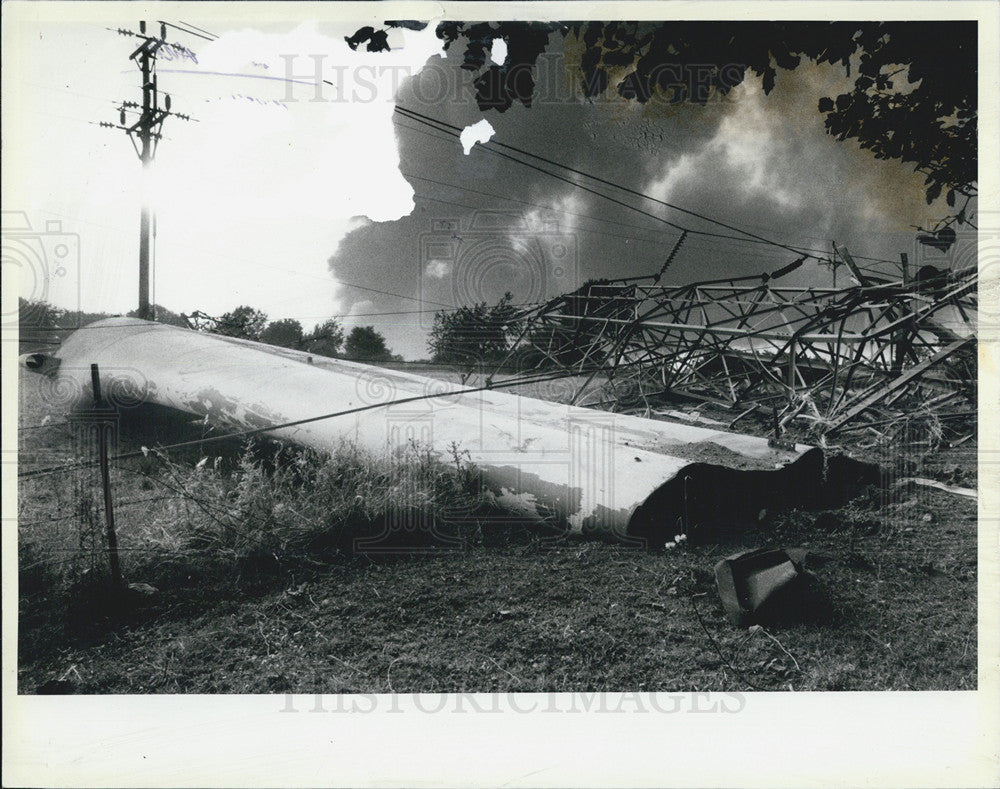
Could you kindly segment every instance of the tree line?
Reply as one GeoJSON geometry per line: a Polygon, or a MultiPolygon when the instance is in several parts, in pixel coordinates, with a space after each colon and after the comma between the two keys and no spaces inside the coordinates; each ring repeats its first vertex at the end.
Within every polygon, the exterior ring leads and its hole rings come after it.
{"type": "Polygon", "coordinates": [[[316,325],[309,333],[298,320],[287,318],[270,321],[266,313],[246,305],[242,305],[214,319],[196,319],[194,327],[221,335],[237,337],[272,345],[294,349],[329,357],[341,357],[353,360],[382,362],[398,361],[402,358],[392,353],[387,344],[386,338],[372,326],[355,326],[347,334],[338,319],[331,318],[316,325]]]}
{"type": "Polygon", "coordinates": [[[556,297],[550,304],[550,319],[525,332],[520,311],[512,305],[512,294],[508,292],[494,306],[483,302],[453,310],[436,312],[428,343],[432,361],[471,368],[481,364],[513,370],[542,369],[553,366],[569,366],[581,362],[588,348],[598,341],[608,320],[630,320],[634,287],[611,284],[603,280],[591,279],[573,292],[556,297]]]}
{"type": "MultiPolygon", "coordinates": [[[[385,362],[402,360],[389,349],[385,337],[372,326],[355,326],[348,333],[337,319],[331,318],[316,325],[307,333],[299,321],[291,318],[270,320],[265,312],[244,304],[214,319],[199,312],[190,314],[177,313],[159,305],[152,305],[157,322],[299,350],[322,356],[362,361],[385,362]]],[[[43,347],[61,342],[77,328],[100,319],[112,317],[110,313],[66,310],[44,302],[19,298],[19,338],[22,346],[43,347]]],[[[129,311],[126,317],[137,317],[136,311],[129,311]]]]}
{"type": "MultiPolygon", "coordinates": [[[[469,368],[481,365],[495,366],[502,363],[522,369],[544,367],[551,363],[574,364],[593,340],[601,324],[574,320],[539,326],[522,338],[519,333],[519,311],[512,303],[512,294],[508,292],[495,304],[481,303],[436,313],[427,344],[431,362],[469,368]]],[[[354,326],[348,333],[336,318],[326,319],[307,332],[299,320],[288,318],[270,320],[266,312],[244,304],[215,318],[197,311],[187,315],[153,304],[156,322],[302,351],[320,356],[370,362],[402,361],[401,356],[392,353],[384,336],[372,326],[354,326]]],[[[108,313],[65,310],[44,302],[19,299],[20,350],[29,351],[54,346],[66,339],[77,328],[113,315],[108,313]]],[[[616,317],[621,301],[617,287],[592,279],[575,292],[559,297],[563,303],[555,313],[578,317],[616,317]]],[[[125,315],[136,318],[136,310],[125,315]]]]}
{"type": "MultiPolygon", "coordinates": [[[[512,304],[513,296],[508,292],[495,304],[480,303],[451,310],[437,311],[427,344],[432,362],[470,369],[479,365],[529,369],[576,364],[601,332],[602,321],[559,320],[560,314],[569,318],[628,318],[621,312],[629,302],[621,286],[590,279],[580,289],[559,297],[552,322],[537,326],[522,337],[520,311],[512,304]]],[[[290,318],[270,320],[265,312],[244,304],[216,318],[197,311],[189,315],[153,305],[156,322],[303,351],[320,356],[368,362],[402,361],[401,356],[391,353],[385,337],[372,326],[354,326],[348,333],[335,317],[325,320],[306,333],[300,321],[290,318]]],[[[113,316],[107,313],[64,310],[42,301],[18,300],[21,351],[41,349],[61,343],[78,327],[113,316]]],[[[136,317],[136,311],[130,311],[126,317],[136,317]]]]}

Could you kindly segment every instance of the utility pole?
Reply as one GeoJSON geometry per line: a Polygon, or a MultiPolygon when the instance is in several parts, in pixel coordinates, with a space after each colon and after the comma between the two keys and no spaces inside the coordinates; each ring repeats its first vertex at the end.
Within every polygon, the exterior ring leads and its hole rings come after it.
{"type": "MultiPolygon", "coordinates": [[[[120,28],[116,31],[122,35],[138,38],[140,43],[130,56],[139,68],[141,76],[142,104],[124,100],[119,107],[119,123],[100,122],[100,126],[125,131],[128,135],[147,175],[155,156],[163,123],[169,115],[184,120],[192,120],[188,115],[171,112],[170,95],[163,94],[162,109],[157,85],[156,68],[157,53],[165,47],[194,59],[194,55],[186,47],[166,42],[166,25],[160,22],[160,37],[150,36],[146,34],[146,21],[141,21],[139,33],[120,28]],[[130,123],[127,116],[128,112],[138,112],[138,119],[130,123]]],[[[151,321],[154,317],[150,302],[151,207],[145,195],[142,201],[140,219],[138,318],[151,321]]]]}
{"type": "Polygon", "coordinates": [[[837,270],[840,263],[838,256],[836,244],[834,241],[830,241],[831,245],[832,253],[830,257],[829,263],[832,270],[832,286],[835,291],[837,287],[837,270]]]}
{"type": "Polygon", "coordinates": [[[834,250],[845,263],[848,267],[860,286],[863,287],[868,287],[868,280],[861,271],[850,254],[847,247],[839,247],[833,242],[834,250]]]}

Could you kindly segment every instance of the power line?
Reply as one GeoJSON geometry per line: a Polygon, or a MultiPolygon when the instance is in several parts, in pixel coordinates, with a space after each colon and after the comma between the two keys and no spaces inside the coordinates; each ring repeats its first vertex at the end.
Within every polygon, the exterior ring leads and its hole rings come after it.
{"type": "MultiPolygon", "coordinates": [[[[739,242],[753,241],[759,243],[763,243],[801,253],[804,251],[774,242],[760,236],[756,236],[748,231],[728,225],[712,218],[673,205],[615,183],[567,166],[516,147],[497,142],[496,145],[539,160],[556,167],[560,167],[568,171],[644,198],[698,217],[744,234],[750,238],[730,236],[709,233],[705,231],[694,231],[671,222],[661,217],[641,210],[632,205],[625,203],[605,194],[582,185],[573,180],[565,178],[549,171],[508,155],[493,151],[490,152],[512,160],[518,163],[564,181],[574,186],[604,198],[624,207],[631,209],[683,232],[690,232],[709,237],[714,237],[739,242]]],[[[409,109],[399,107],[395,109],[404,118],[428,126],[432,131],[454,137],[460,132],[459,128],[409,109]]],[[[595,221],[624,226],[634,227],[641,230],[646,229],[636,225],[629,225],[573,212],[555,209],[550,206],[544,206],[526,201],[520,201],[515,198],[483,192],[477,192],[485,195],[546,209],[595,221]]],[[[419,301],[421,303],[427,303],[427,299],[419,299],[379,289],[347,282],[340,280],[340,284],[395,298],[419,301]]],[[[183,32],[191,33],[207,40],[214,40],[215,36],[200,28],[189,25],[207,35],[200,35],[179,25],[163,22],[161,26],[160,46],[165,38],[164,27],[168,25],[183,32]]],[[[618,237],[636,241],[640,243],[661,243],[656,240],[630,236],[619,236],[609,233],[605,233],[587,228],[578,228],[583,232],[605,235],[611,237],[618,237]]],[[[452,184],[446,184],[425,177],[423,180],[457,188],[475,193],[478,191],[452,184]]],[[[448,309],[457,309],[452,306],[439,302],[429,302],[448,309]]],[[[358,317],[363,315],[368,316],[384,315],[389,313],[363,313],[354,315],[358,317]]],[[[126,103],[122,108],[123,114],[126,109],[130,112],[136,111],[126,103]]],[[[826,253],[820,250],[803,250],[807,252],[817,252],[824,255],[826,253]]],[[[403,174],[418,179],[423,177],[410,174],[403,174]]],[[[468,208],[474,207],[456,203],[452,204],[468,208]]],[[[127,31],[118,31],[126,34],[137,35],[127,31]]],[[[154,40],[146,36],[147,43],[154,40]]],[[[437,200],[439,199],[423,196],[426,199],[437,200]]],[[[143,50],[142,46],[133,56],[143,50]]],[[[348,314],[342,317],[355,317],[348,314]]],[[[426,312],[422,310],[411,313],[426,312]]],[[[154,92],[155,90],[155,74],[154,76],[154,92]]],[[[438,200],[446,204],[448,201],[438,200]]],[[[405,314],[401,311],[395,314],[405,314]]],[[[894,261],[882,261],[891,263],[894,261]]]]}
{"type": "MultiPolygon", "coordinates": [[[[714,218],[653,197],[639,191],[585,172],[515,146],[493,140],[491,144],[510,150],[639,197],[742,234],[737,237],[686,228],[600,193],[571,181],[566,182],[664,223],[682,232],[737,241],[763,243],[809,257],[825,260],[830,256],[828,250],[795,247],[771,240],[739,227],[731,225],[714,218]]],[[[410,109],[397,106],[395,112],[409,119],[425,125],[432,130],[454,137],[461,135],[461,128],[410,109]]],[[[195,25],[181,21],[181,25],[192,29],[184,31],[210,40],[217,40],[217,35],[195,25]]],[[[567,180],[550,172],[509,156],[503,157],[562,180],[567,180]]],[[[897,261],[856,255],[855,258],[895,265],[897,261]]],[[[179,30],[186,29],[172,23],[165,23],[179,30]]],[[[418,133],[428,133],[407,126],[418,133]]],[[[500,152],[485,148],[496,155],[500,152]]],[[[334,84],[328,80],[322,80],[326,84],[334,84]]],[[[512,198],[498,197],[518,202],[512,198]]]]}
{"type": "Polygon", "coordinates": [[[174,23],[166,22],[162,20],[158,20],[161,25],[165,25],[173,28],[181,32],[209,41],[214,41],[218,37],[204,34],[204,31],[200,32],[195,32],[195,30],[191,30],[174,23]]]}
{"type": "MultiPolygon", "coordinates": [[[[578,376],[592,371],[590,370],[571,371],[495,383],[489,381],[487,385],[462,389],[458,391],[450,390],[395,399],[382,403],[376,403],[258,428],[250,429],[201,438],[158,447],[158,451],[164,451],[184,448],[229,440],[249,438],[282,429],[299,426],[371,410],[444,397],[453,397],[459,394],[468,394],[544,382],[578,376]]],[[[63,471],[87,468],[96,465],[98,460],[67,464],[22,472],[18,474],[18,478],[33,478],[63,471]]],[[[147,456],[150,450],[140,450],[119,454],[109,459],[114,462],[147,456]]],[[[618,367],[627,367],[631,362],[618,367]]]]}
{"type": "MultiPolygon", "coordinates": [[[[648,200],[741,234],[737,237],[715,234],[683,227],[592,190],[570,181],[573,185],[665,223],[680,231],[709,237],[728,238],[738,241],[752,241],[769,245],[809,257],[825,260],[830,256],[827,250],[795,247],[775,241],[701,213],[687,209],[609,180],[602,178],[512,145],[492,140],[487,143],[524,155],[643,199],[648,200]]],[[[462,128],[423,114],[409,108],[396,106],[394,111],[402,116],[423,124],[434,130],[453,137],[460,136],[462,128]]],[[[217,35],[195,25],[181,21],[180,24],[192,29],[187,31],[194,35],[200,33],[209,40],[218,39],[217,35]]],[[[897,261],[856,255],[855,258],[895,265],[897,261]]],[[[512,157],[506,156],[511,160],[558,178],[555,174],[512,157]]],[[[167,23],[179,30],[185,29],[171,23],[167,23]]],[[[328,80],[322,80],[326,84],[335,84],[328,80]]],[[[487,148],[493,153],[500,153],[487,148]]],[[[517,201],[512,198],[502,198],[517,201]]]]}
{"type": "MultiPolygon", "coordinates": [[[[654,214],[650,213],[604,193],[583,185],[571,179],[524,161],[505,153],[486,148],[494,155],[510,160],[564,182],[584,191],[588,192],[621,206],[646,216],[682,232],[689,229],[654,214]]],[[[401,108],[397,107],[395,112],[402,112],[401,108]]]]}
{"type": "Polygon", "coordinates": [[[419,303],[428,303],[433,304],[450,309],[458,309],[453,305],[448,305],[443,303],[412,296],[408,296],[365,286],[344,282],[343,280],[335,279],[333,281],[346,286],[406,300],[415,301],[419,303]]]}
{"type": "MultiPolygon", "coordinates": [[[[637,225],[619,222],[613,220],[565,210],[508,196],[480,190],[458,184],[445,182],[407,172],[400,171],[404,177],[411,178],[446,187],[529,206],[539,208],[568,216],[576,217],[604,223],[623,228],[633,228],[647,232],[657,232],[652,228],[644,227],[637,225]]],[[[616,236],[626,238],[631,238],[631,236],[616,236]]],[[[636,239],[652,241],[652,239],[636,239]]],[[[656,241],[657,244],[663,241],[656,241]]]]}
{"type": "MultiPolygon", "coordinates": [[[[768,244],[788,250],[801,255],[801,250],[763,237],[713,218],[652,197],[641,192],[544,157],[514,146],[492,140],[484,144],[487,146],[492,144],[559,168],[624,192],[659,204],[768,244]]],[[[396,106],[395,111],[420,122],[442,126],[459,135],[463,129],[407,108],[396,106]]],[[[698,232],[678,225],[597,192],[592,192],[624,206],[653,217],[681,231],[698,232]]],[[[513,157],[507,157],[525,166],[556,177],[553,173],[513,157]]]]}
{"type": "Polygon", "coordinates": [[[577,182],[504,153],[486,148],[489,153],[515,162],[570,184],[576,188],[588,192],[660,222],[680,231],[682,234],[689,233],[705,237],[724,239],[741,242],[758,243],[765,243],[783,248],[791,249],[801,256],[814,257],[816,255],[808,254],[802,250],[797,250],[770,242],[764,239],[754,239],[715,233],[687,228],[677,224],[599,191],[592,189],[577,182]]]}
{"type": "MultiPolygon", "coordinates": [[[[154,159],[164,121],[170,116],[185,120],[192,120],[189,116],[171,111],[171,100],[169,94],[164,94],[162,108],[157,84],[156,65],[158,52],[165,47],[192,54],[188,49],[179,44],[168,44],[166,40],[166,24],[160,23],[160,37],[146,35],[146,22],[141,20],[139,33],[119,28],[117,32],[122,35],[136,37],[141,42],[129,57],[139,68],[141,75],[142,105],[129,101],[122,102],[119,107],[119,123],[100,122],[99,126],[125,131],[134,147],[144,170],[148,170],[154,159]],[[139,118],[132,123],[126,117],[129,110],[140,110],[139,118]]],[[[138,316],[148,320],[153,317],[150,300],[151,209],[147,200],[143,200],[140,209],[140,222],[138,316]]]]}
{"type": "MultiPolygon", "coordinates": [[[[744,231],[738,228],[733,228],[718,221],[703,217],[709,221],[712,221],[723,226],[751,236],[750,238],[721,234],[717,234],[706,231],[700,231],[678,225],[658,216],[642,210],[632,205],[618,200],[603,193],[582,185],[570,179],[565,178],[549,171],[516,158],[488,148],[485,148],[488,152],[551,176],[568,183],[575,187],[591,193],[634,211],[654,219],[682,232],[692,233],[703,236],[738,241],[757,243],[764,243],[793,251],[800,255],[806,252],[817,252],[824,255],[829,254],[823,250],[802,250],[790,247],[773,242],[761,237],[754,236],[747,231],[744,231]]],[[[429,128],[447,135],[452,138],[459,137],[461,130],[457,127],[447,123],[433,119],[402,107],[397,107],[395,111],[400,114],[405,118],[424,124],[429,128]],[[436,123],[449,128],[443,129],[432,125],[436,123]],[[412,113],[412,116],[407,113],[412,113]]],[[[546,162],[558,167],[562,167],[567,170],[622,189],[626,191],[633,191],[604,180],[595,176],[591,176],[569,167],[565,166],[515,147],[506,145],[498,142],[496,144],[506,148],[509,148],[546,162]]],[[[647,198],[656,202],[662,202],[638,192],[633,193],[647,198]]],[[[526,202],[515,200],[517,199],[493,195],[502,199],[508,199],[514,202],[526,202]]],[[[418,133],[428,134],[412,127],[406,126],[409,129],[418,133]]],[[[620,223],[624,226],[639,227],[634,225],[629,225],[625,223],[620,223]]],[[[596,220],[612,223],[612,220],[596,220]]],[[[572,212],[560,211],[563,213],[572,214],[572,212]]],[[[808,255],[808,257],[814,257],[814,255],[808,255]]],[[[686,209],[680,209],[679,210],[686,211],[686,209]]],[[[702,215],[695,214],[697,217],[702,215]]],[[[527,203],[531,205],[536,204],[527,203]]]]}
{"type": "MultiPolygon", "coordinates": [[[[827,250],[804,247],[795,247],[774,241],[700,213],[658,199],[646,194],[527,151],[495,140],[491,140],[483,146],[485,150],[562,180],[566,179],[511,156],[506,156],[486,146],[493,144],[511,150],[634,195],[682,212],[744,235],[734,236],[686,228],[641,210],[629,204],[623,203],[598,192],[582,187],[586,190],[678,229],[694,234],[711,238],[727,239],[740,242],[765,244],[814,258],[827,259],[831,253],[827,250]]],[[[404,117],[417,122],[453,138],[460,136],[461,128],[402,107],[397,107],[396,111],[404,117]]],[[[893,265],[897,265],[897,261],[854,254],[855,259],[861,259],[893,265]]],[[[567,181],[575,186],[581,186],[573,181],[567,181]]]]}
{"type": "MultiPolygon", "coordinates": [[[[445,187],[543,209],[556,213],[604,223],[623,228],[633,228],[652,233],[657,231],[653,228],[602,218],[523,200],[458,184],[441,181],[412,173],[400,171],[404,177],[424,181],[445,187]]],[[[663,239],[651,239],[633,235],[615,234],[584,227],[574,227],[572,231],[576,231],[651,244],[664,245],[663,239]]],[[[690,241],[711,241],[715,240],[719,242],[763,244],[763,242],[752,239],[720,234],[699,234],[690,241]]],[[[474,210],[480,207],[446,200],[415,192],[415,197],[474,210]]],[[[879,262],[894,263],[894,261],[855,255],[855,259],[862,259],[879,262]]],[[[765,259],[760,253],[740,252],[741,255],[765,259]]],[[[813,252],[819,254],[828,254],[824,250],[803,248],[803,252],[813,252]]]]}
{"type": "Polygon", "coordinates": [[[18,431],[27,431],[45,428],[60,427],[68,426],[72,423],[68,421],[61,421],[57,422],[42,423],[28,426],[19,426],[18,431]]]}
{"type": "Polygon", "coordinates": [[[197,26],[190,23],[187,23],[182,20],[179,20],[180,24],[186,25],[186,26],[210,36],[213,41],[219,37],[217,35],[197,26]]]}
{"type": "MultiPolygon", "coordinates": [[[[663,240],[642,238],[634,235],[628,235],[616,234],[584,227],[575,227],[574,232],[582,232],[590,234],[622,239],[650,244],[663,245],[663,240]]],[[[447,200],[420,193],[415,193],[415,197],[419,197],[421,199],[476,211],[481,209],[481,207],[447,200]]]]}

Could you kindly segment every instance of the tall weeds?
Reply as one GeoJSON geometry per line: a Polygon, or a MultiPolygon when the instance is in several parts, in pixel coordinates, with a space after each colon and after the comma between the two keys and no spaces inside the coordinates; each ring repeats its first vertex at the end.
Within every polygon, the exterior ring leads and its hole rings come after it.
{"type": "MultiPolygon", "coordinates": [[[[250,445],[234,458],[206,457],[195,463],[179,463],[155,452],[135,467],[118,469],[119,499],[138,493],[139,506],[123,508],[116,513],[122,566],[127,582],[154,585],[165,596],[183,587],[207,594],[245,590],[285,582],[297,570],[341,560],[357,552],[402,553],[437,545],[460,546],[481,540],[481,521],[494,515],[489,494],[480,491],[478,471],[455,449],[448,465],[416,443],[380,456],[344,442],[329,454],[272,445],[250,445]]],[[[95,616],[94,602],[107,602],[107,579],[100,562],[106,545],[89,546],[95,534],[102,535],[103,514],[90,505],[75,513],[58,513],[80,529],[79,542],[70,536],[57,543],[42,524],[19,529],[19,564],[21,623],[29,628],[52,626],[60,614],[86,608],[85,617],[95,616]]],[[[21,490],[22,498],[32,496],[31,490],[21,490]]]]}

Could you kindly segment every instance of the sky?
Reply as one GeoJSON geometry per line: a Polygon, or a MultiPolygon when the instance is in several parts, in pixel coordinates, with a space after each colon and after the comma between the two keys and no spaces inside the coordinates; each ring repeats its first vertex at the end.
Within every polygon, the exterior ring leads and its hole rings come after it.
{"type": "MultiPolygon", "coordinates": [[[[882,161],[826,134],[816,103],[847,85],[842,69],[808,66],[780,74],[769,97],[752,75],[727,97],[702,106],[633,105],[613,97],[582,101],[567,76],[572,57],[556,36],[538,68],[536,100],[530,109],[517,105],[504,113],[479,111],[471,97],[471,76],[460,68],[461,50],[445,53],[433,31],[392,30],[389,53],[352,52],[343,38],[373,20],[272,19],[264,24],[221,18],[195,3],[165,21],[209,32],[212,41],[170,27],[166,39],[192,49],[198,62],[178,55],[158,62],[159,87],[191,121],[168,118],[153,170],[145,179],[126,134],[95,124],[117,121],[119,101],[140,99],[137,68],[128,58],[138,39],[105,28],[137,28],[134,7],[110,3],[99,18],[62,22],[5,15],[4,38],[18,47],[4,65],[4,224],[43,247],[22,269],[22,295],[89,311],[125,312],[136,307],[139,205],[148,198],[157,216],[153,301],[176,312],[220,314],[244,303],[263,310],[273,319],[296,318],[308,329],[330,317],[381,330],[393,351],[409,359],[427,357],[426,338],[436,309],[497,300],[509,290],[517,304],[530,304],[573,289],[592,277],[636,276],[658,271],[679,237],[677,226],[732,234],[702,219],[601,186],[595,189],[642,210],[643,214],[585,190],[587,178],[554,168],[565,180],[498,156],[482,144],[491,138],[781,243],[829,252],[831,239],[860,255],[896,261],[902,251],[940,265],[952,265],[961,245],[946,258],[914,244],[913,226],[931,224],[948,212],[943,205],[926,206],[922,178],[900,163],[882,161]],[[397,105],[466,129],[463,141],[393,113],[397,105]],[[54,253],[68,249],[69,266],[59,264],[54,253]]],[[[778,246],[688,235],[663,281],[678,283],[776,270],[797,257],[778,246]]],[[[829,284],[832,271],[811,259],[785,282],[829,284]]],[[[898,273],[893,263],[868,263],[880,272],[898,273]]]]}

